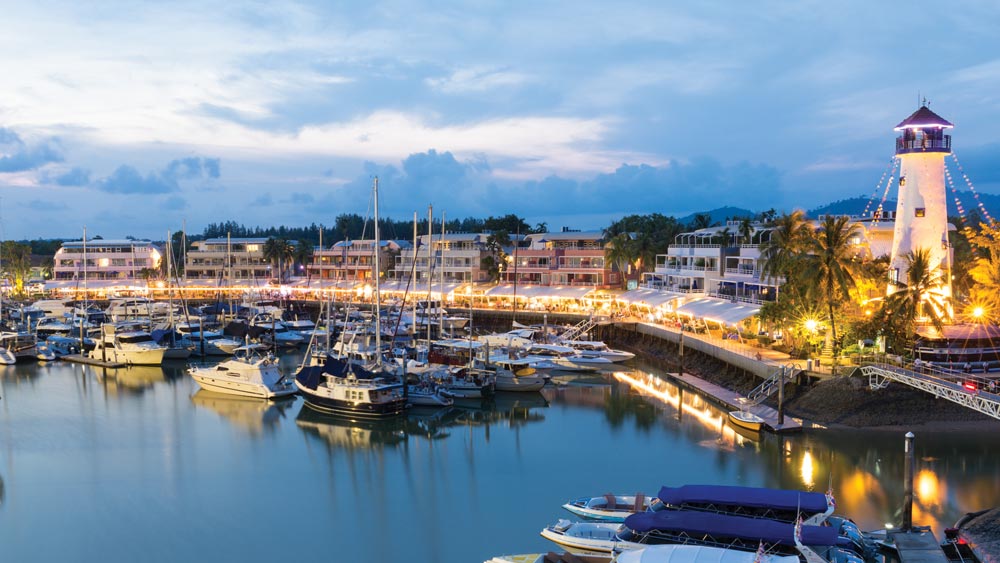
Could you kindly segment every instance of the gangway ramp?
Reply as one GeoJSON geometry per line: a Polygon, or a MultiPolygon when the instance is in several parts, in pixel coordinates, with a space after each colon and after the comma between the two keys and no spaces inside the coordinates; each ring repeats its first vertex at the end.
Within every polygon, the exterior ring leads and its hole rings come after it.
{"type": "Polygon", "coordinates": [[[943,398],[1000,420],[1000,395],[996,394],[1000,387],[1000,383],[992,379],[959,372],[940,370],[917,371],[889,364],[871,364],[860,367],[862,373],[869,378],[869,384],[872,389],[883,389],[891,382],[897,382],[932,394],[936,397],[943,398]]]}

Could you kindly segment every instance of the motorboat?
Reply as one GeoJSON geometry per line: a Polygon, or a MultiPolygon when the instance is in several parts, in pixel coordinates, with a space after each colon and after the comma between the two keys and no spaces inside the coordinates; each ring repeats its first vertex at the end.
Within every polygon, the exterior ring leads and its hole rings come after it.
{"type": "Polygon", "coordinates": [[[244,340],[226,336],[221,332],[203,329],[203,325],[198,322],[178,323],[174,328],[185,339],[190,342],[192,353],[201,356],[225,356],[232,355],[236,349],[245,344],[244,340]]]}
{"type": "Polygon", "coordinates": [[[70,336],[74,331],[74,326],[64,321],[64,319],[52,317],[39,318],[35,326],[35,333],[39,339],[44,340],[51,336],[70,336]]]}
{"type": "Polygon", "coordinates": [[[56,357],[46,348],[40,351],[36,335],[22,330],[15,331],[3,331],[0,335],[0,348],[4,348],[18,360],[33,360],[50,361],[56,357]]]}
{"type": "Polygon", "coordinates": [[[107,324],[102,327],[102,333],[95,343],[95,347],[88,354],[91,359],[109,362],[136,365],[161,365],[163,361],[167,347],[157,344],[150,333],[130,326],[123,331],[116,331],[114,325],[107,324]]]}
{"type": "Polygon", "coordinates": [[[305,343],[305,338],[301,335],[292,331],[281,321],[276,319],[279,318],[267,313],[261,313],[254,316],[251,320],[249,324],[260,331],[260,340],[274,345],[280,347],[288,347],[293,348],[305,343]]]}
{"type": "Polygon", "coordinates": [[[605,358],[615,363],[627,361],[634,358],[635,354],[627,351],[609,348],[607,344],[601,341],[591,341],[570,340],[566,341],[559,341],[559,344],[570,347],[585,355],[592,355],[605,358]]]}
{"type": "Polygon", "coordinates": [[[495,387],[496,391],[509,392],[531,392],[538,391],[545,386],[549,378],[540,374],[536,374],[533,368],[523,368],[516,371],[512,371],[508,369],[497,367],[495,371],[495,387]]]}
{"type": "Polygon", "coordinates": [[[593,497],[585,497],[570,501],[562,505],[563,508],[583,518],[608,522],[623,522],[626,517],[631,514],[648,510],[650,505],[651,497],[640,493],[633,495],[614,495],[609,493],[601,496],[593,497]]]}
{"type": "Polygon", "coordinates": [[[323,365],[303,365],[295,378],[295,383],[305,400],[313,407],[324,412],[360,418],[376,418],[402,415],[407,407],[407,400],[403,397],[402,384],[386,379],[381,372],[373,372],[334,357],[329,357],[323,365]]]}
{"type": "Polygon", "coordinates": [[[437,300],[420,300],[416,302],[415,311],[415,320],[412,324],[415,328],[439,325],[443,329],[449,332],[465,328],[470,321],[469,317],[456,315],[450,315],[442,306],[441,301],[437,300]]]}
{"type": "Polygon", "coordinates": [[[95,347],[95,341],[90,338],[84,338],[82,342],[80,338],[64,336],[49,336],[45,341],[46,346],[57,358],[67,355],[77,355],[95,347]]]}
{"type": "Polygon", "coordinates": [[[484,563],[799,563],[799,557],[762,554],[720,547],[696,545],[656,545],[641,549],[625,551],[615,556],[608,554],[575,554],[567,553],[561,554],[553,553],[494,557],[484,563]]]}
{"type": "Polygon", "coordinates": [[[798,517],[802,517],[804,525],[822,525],[833,513],[836,504],[831,493],[825,493],[758,487],[723,485],[685,485],[677,487],[661,487],[649,510],[656,512],[670,509],[690,511],[706,511],[723,514],[767,519],[785,523],[793,523],[798,517]]]}
{"type": "Polygon", "coordinates": [[[525,348],[534,343],[535,330],[528,328],[519,328],[503,333],[496,333],[488,335],[481,335],[476,339],[496,349],[503,348],[525,348]]]}
{"type": "Polygon", "coordinates": [[[427,380],[418,383],[407,385],[407,399],[410,404],[414,406],[422,406],[443,407],[452,406],[454,403],[451,393],[439,385],[427,380]]]}
{"type": "Polygon", "coordinates": [[[477,399],[492,396],[496,390],[495,383],[495,373],[489,370],[458,367],[454,367],[438,373],[438,381],[443,388],[455,398],[464,399],[477,399]]]}
{"type": "Polygon", "coordinates": [[[201,388],[211,391],[267,399],[273,399],[294,394],[297,390],[294,384],[279,372],[277,359],[271,354],[266,352],[264,346],[257,344],[237,348],[232,358],[211,367],[191,367],[187,370],[201,388]]]}
{"type": "Polygon", "coordinates": [[[614,365],[611,361],[606,358],[598,356],[588,356],[580,353],[570,347],[550,344],[533,344],[524,350],[523,358],[546,359],[557,365],[559,370],[574,371],[596,371],[614,365]]]}
{"type": "Polygon", "coordinates": [[[16,364],[16,357],[10,350],[5,347],[0,347],[0,365],[12,365],[16,364]]]}
{"type": "Polygon", "coordinates": [[[754,432],[758,432],[768,427],[766,421],[761,417],[749,411],[728,411],[728,419],[731,425],[736,426],[754,432]]]}
{"type": "Polygon", "coordinates": [[[628,516],[622,524],[606,522],[570,522],[564,519],[542,531],[542,536],[567,548],[609,553],[644,548],[652,545],[677,544],[721,546],[753,553],[762,547],[767,553],[802,557],[806,563],[862,563],[863,559],[853,550],[851,540],[840,536],[837,529],[829,526],[794,525],[767,519],[689,510],[668,510],[655,512],[640,512],[628,516]]]}

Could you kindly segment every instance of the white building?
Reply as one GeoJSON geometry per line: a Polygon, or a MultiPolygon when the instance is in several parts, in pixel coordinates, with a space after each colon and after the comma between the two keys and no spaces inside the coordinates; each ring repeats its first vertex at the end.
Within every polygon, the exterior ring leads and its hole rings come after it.
{"type": "Polygon", "coordinates": [[[156,270],[161,266],[162,252],[149,240],[114,240],[93,239],[85,241],[65,241],[55,255],[53,271],[55,280],[129,280],[142,279],[144,275],[143,270],[156,270]]]}

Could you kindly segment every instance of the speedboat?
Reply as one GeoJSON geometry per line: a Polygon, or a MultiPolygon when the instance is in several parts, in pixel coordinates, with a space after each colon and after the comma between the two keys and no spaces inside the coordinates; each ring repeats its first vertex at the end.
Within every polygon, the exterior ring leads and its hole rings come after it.
{"type": "Polygon", "coordinates": [[[563,508],[581,517],[593,520],[598,520],[606,522],[623,522],[626,517],[632,513],[646,511],[650,505],[650,497],[641,493],[634,495],[617,495],[607,494],[596,497],[586,497],[574,500],[562,505],[563,508]]]}
{"type": "Polygon", "coordinates": [[[255,328],[261,331],[260,339],[276,346],[287,347],[296,347],[305,342],[305,338],[301,335],[288,329],[286,325],[270,314],[266,313],[261,313],[253,317],[250,322],[250,326],[255,328]]]}
{"type": "Polygon", "coordinates": [[[410,404],[414,406],[423,406],[444,407],[453,405],[454,401],[450,393],[435,383],[426,380],[419,383],[407,385],[407,399],[410,404]]]}
{"type": "Polygon", "coordinates": [[[557,365],[559,370],[580,371],[595,371],[612,366],[613,362],[604,357],[584,355],[569,347],[549,344],[533,344],[526,349],[526,358],[546,359],[557,365]]]}
{"type": "Polygon", "coordinates": [[[758,558],[757,553],[719,547],[695,545],[656,545],[641,549],[622,552],[615,557],[610,554],[562,554],[552,553],[494,557],[484,563],[799,563],[799,558],[795,556],[762,555],[758,558]]]}
{"type": "Polygon", "coordinates": [[[792,524],[801,515],[804,525],[822,525],[832,514],[835,508],[835,502],[831,493],[807,492],[803,491],[728,485],[685,485],[678,487],[661,487],[656,498],[651,502],[650,511],[660,511],[670,509],[689,511],[709,511],[717,513],[767,519],[792,524]]]}
{"type": "Polygon", "coordinates": [[[232,358],[212,367],[190,367],[188,371],[198,384],[204,389],[212,391],[268,399],[278,398],[296,393],[296,386],[279,371],[277,359],[271,354],[264,352],[264,346],[258,344],[237,348],[232,358]]]}
{"type": "Polygon", "coordinates": [[[567,341],[559,341],[559,344],[570,347],[585,355],[591,355],[605,358],[612,362],[623,362],[634,358],[635,354],[622,350],[612,349],[605,343],[601,341],[588,341],[571,340],[567,341]]]}
{"type": "Polygon", "coordinates": [[[57,357],[68,355],[80,354],[88,349],[92,349],[95,345],[94,339],[84,338],[81,346],[81,339],[77,338],[62,336],[50,336],[45,341],[46,347],[57,357]]]}
{"type": "Polygon", "coordinates": [[[91,359],[134,365],[161,365],[163,361],[167,348],[156,343],[149,332],[130,328],[124,332],[115,332],[113,325],[103,325],[104,333],[96,340],[95,347],[88,353],[91,359]]]}
{"type": "Polygon", "coordinates": [[[523,368],[515,372],[507,369],[497,368],[495,375],[495,388],[497,391],[514,392],[530,392],[537,391],[543,388],[548,381],[548,377],[538,374],[531,368],[523,368]]]}
{"type": "Polygon", "coordinates": [[[308,404],[319,410],[335,414],[363,418],[376,418],[402,415],[407,407],[407,400],[403,397],[401,384],[389,381],[379,372],[372,372],[330,356],[324,365],[304,365],[296,375],[295,383],[308,404]]]}

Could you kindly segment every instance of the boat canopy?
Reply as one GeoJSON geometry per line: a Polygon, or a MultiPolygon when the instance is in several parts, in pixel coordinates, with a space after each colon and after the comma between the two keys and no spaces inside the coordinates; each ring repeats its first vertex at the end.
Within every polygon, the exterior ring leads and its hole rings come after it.
{"type": "Polygon", "coordinates": [[[657,498],[668,505],[681,506],[686,504],[731,505],[787,511],[798,511],[808,516],[813,514],[826,512],[828,506],[826,496],[822,493],[753,487],[718,485],[686,485],[678,487],[661,487],[657,498]]]}
{"type": "MultiPolygon", "coordinates": [[[[754,541],[758,540],[772,544],[794,546],[794,525],[771,520],[687,510],[667,510],[656,512],[643,512],[630,515],[624,520],[624,525],[635,532],[642,533],[660,531],[693,535],[708,535],[754,541]]],[[[844,543],[840,541],[837,529],[829,526],[802,526],[801,540],[804,545],[815,546],[838,546],[844,543]]]]}
{"type": "Polygon", "coordinates": [[[799,563],[799,556],[766,555],[763,559],[759,559],[755,553],[745,551],[708,546],[688,545],[651,545],[643,549],[623,551],[617,558],[617,563],[799,563]]]}

